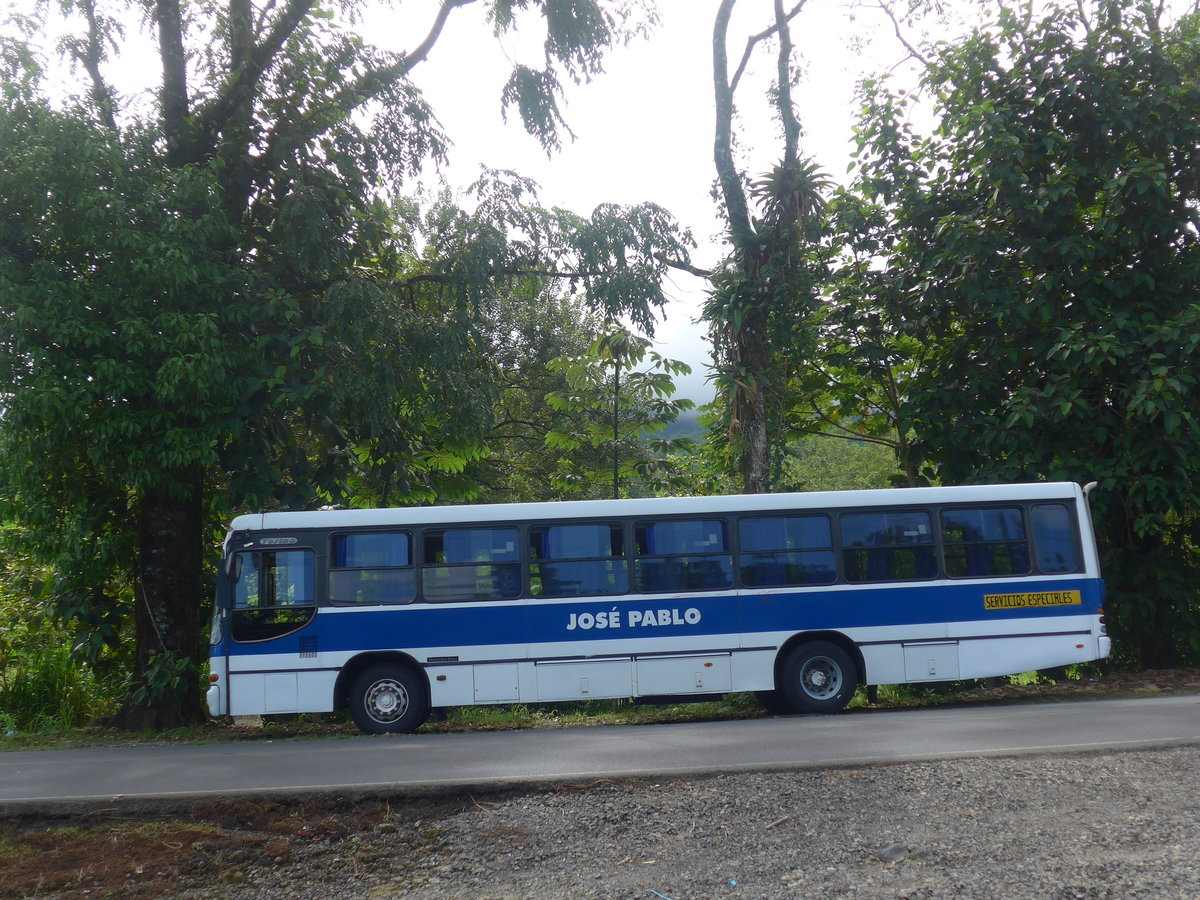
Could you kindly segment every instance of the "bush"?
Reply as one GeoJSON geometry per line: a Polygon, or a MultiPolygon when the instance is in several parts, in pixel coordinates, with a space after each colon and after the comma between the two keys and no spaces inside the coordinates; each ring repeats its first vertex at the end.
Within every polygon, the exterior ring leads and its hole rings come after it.
{"type": "Polygon", "coordinates": [[[103,677],[73,652],[75,642],[71,633],[48,615],[40,598],[44,592],[44,573],[9,556],[0,572],[0,737],[11,731],[48,733],[72,729],[114,712],[122,688],[116,676],[103,677]]]}

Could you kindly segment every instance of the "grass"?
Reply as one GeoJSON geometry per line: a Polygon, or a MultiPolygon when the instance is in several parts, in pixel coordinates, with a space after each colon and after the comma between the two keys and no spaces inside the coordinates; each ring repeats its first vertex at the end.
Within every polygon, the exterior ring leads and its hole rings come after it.
{"type": "Polygon", "coordinates": [[[767,714],[752,693],[727,694],[717,700],[693,703],[638,703],[631,700],[611,700],[553,704],[487,706],[451,708],[442,722],[432,718],[420,730],[438,732],[504,730],[545,727],[574,727],[625,724],[639,724],[755,718],[767,714]]]}
{"type": "Polygon", "coordinates": [[[0,732],[21,731],[42,733],[73,729],[115,710],[116,702],[112,685],[105,684],[92,668],[74,659],[68,646],[53,648],[41,648],[39,652],[18,660],[10,657],[0,669],[0,732]]]}

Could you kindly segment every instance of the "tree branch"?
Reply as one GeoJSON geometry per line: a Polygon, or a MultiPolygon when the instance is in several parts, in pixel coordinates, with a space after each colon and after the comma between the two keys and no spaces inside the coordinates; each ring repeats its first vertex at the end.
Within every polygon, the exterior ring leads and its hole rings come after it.
{"type": "MultiPolygon", "coordinates": [[[[737,70],[730,85],[731,91],[735,91],[738,83],[748,64],[756,45],[779,31],[781,24],[777,18],[776,23],[759,34],[748,37],[747,44],[737,70]]],[[[784,24],[788,23],[801,12],[806,0],[800,0],[784,17],[784,24]]]]}
{"type": "Polygon", "coordinates": [[[906,39],[903,33],[898,20],[891,9],[886,3],[881,2],[875,7],[882,11],[891,20],[896,38],[904,46],[911,56],[919,61],[925,68],[929,68],[931,64],[929,60],[906,39]]]}
{"type": "Polygon", "coordinates": [[[713,274],[711,270],[699,268],[684,260],[680,260],[669,258],[664,254],[659,253],[654,255],[655,259],[670,268],[676,269],[706,279],[711,278],[713,274]]]}
{"type": "Polygon", "coordinates": [[[168,158],[172,165],[180,165],[186,161],[183,145],[183,138],[188,116],[189,103],[186,74],[186,55],[183,40],[182,14],[179,0],[156,0],[155,15],[159,33],[159,53],[163,76],[161,94],[161,102],[164,130],[168,151],[168,158]]]}
{"type": "Polygon", "coordinates": [[[331,106],[344,106],[350,100],[353,106],[359,106],[364,100],[372,99],[379,93],[400,79],[407,77],[417,65],[426,60],[430,51],[437,42],[453,10],[477,2],[477,0],[444,0],[427,36],[413,51],[402,55],[395,64],[369,71],[356,81],[349,84],[332,98],[331,106]]]}
{"type": "Polygon", "coordinates": [[[841,424],[814,402],[811,406],[819,421],[836,430],[837,433],[797,425],[791,426],[797,432],[851,441],[860,441],[889,447],[893,449],[897,448],[897,441],[875,435],[869,435],[857,432],[841,424]]]}
{"type": "Polygon", "coordinates": [[[84,0],[82,7],[87,23],[87,40],[85,50],[78,55],[91,80],[92,86],[92,96],[97,105],[103,124],[110,130],[116,131],[115,114],[115,99],[112,91],[100,72],[100,62],[102,58],[102,38],[96,13],[94,0],[84,0]]]}
{"type": "MultiPolygon", "coordinates": [[[[242,64],[234,69],[224,87],[196,116],[195,135],[196,144],[191,148],[188,161],[195,161],[213,153],[218,135],[224,131],[231,118],[236,117],[252,103],[263,76],[285,44],[304,20],[315,4],[315,0],[288,0],[287,4],[262,41],[238,54],[242,59],[242,64]]],[[[160,4],[174,2],[174,0],[159,0],[160,4]]]]}
{"type": "MultiPolygon", "coordinates": [[[[774,0],[776,22],[775,27],[779,37],[779,45],[777,57],[777,71],[778,87],[776,96],[778,112],[783,130],[785,142],[784,154],[780,171],[780,198],[783,202],[780,221],[789,225],[800,220],[801,212],[799,201],[795,191],[796,169],[799,147],[800,124],[796,116],[791,91],[791,68],[792,44],[788,21],[784,16],[782,0],[774,0]]],[[[799,11],[800,5],[794,10],[799,11]]]]}
{"type": "Polygon", "coordinates": [[[457,8],[476,2],[476,0],[444,0],[436,18],[428,34],[421,44],[410,53],[404,55],[404,59],[407,65],[398,75],[407,75],[418,64],[426,59],[429,52],[436,43],[452,11],[457,8]]]}
{"type": "Polygon", "coordinates": [[[728,59],[726,45],[729,22],[735,0],[722,0],[715,20],[713,39],[713,60],[716,119],[714,142],[714,160],[735,246],[739,248],[749,243],[752,233],[747,200],[734,162],[732,148],[732,122],[734,111],[733,97],[734,85],[728,79],[728,59]]]}
{"type": "MultiPolygon", "coordinates": [[[[214,139],[252,98],[263,75],[269,68],[275,57],[314,5],[314,0],[288,0],[288,6],[260,45],[242,51],[242,65],[234,67],[234,77],[227,90],[217,97],[198,117],[197,133],[209,136],[210,144],[201,149],[201,154],[211,152],[214,139]]],[[[375,97],[398,80],[404,78],[420,63],[426,59],[439,38],[453,10],[472,4],[478,0],[444,0],[426,37],[412,52],[403,55],[395,64],[370,70],[343,88],[316,109],[310,110],[301,123],[287,131],[286,140],[296,140],[305,134],[305,122],[322,120],[325,109],[338,108],[349,112],[375,97]]],[[[265,161],[272,157],[270,150],[280,140],[281,133],[270,140],[267,151],[261,155],[265,161]]],[[[234,6],[247,0],[230,0],[234,6]]]]}
{"type": "MultiPolygon", "coordinates": [[[[569,272],[554,270],[547,270],[512,268],[501,268],[487,273],[494,276],[529,277],[539,277],[572,280],[602,277],[605,273],[601,271],[569,272]]],[[[426,273],[405,278],[393,282],[396,286],[407,287],[418,284],[453,284],[457,279],[449,275],[433,273],[426,273]]]]}

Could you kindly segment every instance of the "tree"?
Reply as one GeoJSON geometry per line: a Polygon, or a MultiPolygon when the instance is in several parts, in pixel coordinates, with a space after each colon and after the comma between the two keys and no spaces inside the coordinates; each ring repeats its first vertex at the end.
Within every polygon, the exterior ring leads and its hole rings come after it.
{"type": "MultiPolygon", "coordinates": [[[[529,184],[504,176],[481,180],[472,210],[443,210],[424,226],[441,252],[418,257],[418,216],[387,188],[444,154],[446,141],[411,75],[436,45],[448,18],[472,0],[446,0],[410,53],[393,54],[372,47],[344,23],[354,8],[324,9],[309,0],[256,4],[241,0],[199,10],[178,0],[157,0],[151,7],[162,79],[155,109],[142,116],[122,105],[103,73],[128,9],[80,1],[84,33],[66,42],[85,77],[82,96],[57,107],[41,95],[40,64],[26,42],[6,41],[1,49],[7,75],[0,106],[0,303],[8,337],[0,347],[5,512],[32,527],[43,555],[56,563],[60,612],[85,622],[111,625],[113,609],[133,615],[136,647],[130,696],[118,720],[131,729],[169,727],[201,720],[198,673],[207,550],[213,542],[214,516],[242,503],[280,507],[342,498],[358,486],[406,497],[428,497],[473,454],[487,423],[472,333],[473,305],[503,282],[537,272],[577,279],[597,305],[647,322],[661,300],[658,257],[687,251],[660,209],[603,207],[590,219],[529,208],[529,184]]],[[[604,51],[622,36],[622,10],[593,1],[492,0],[484,5],[497,32],[512,28],[523,9],[546,20],[545,69],[517,66],[501,95],[548,150],[559,143],[561,78],[583,80],[598,72],[604,51]]]]}
{"type": "Polygon", "coordinates": [[[615,499],[628,494],[630,482],[635,480],[660,490],[671,486],[671,476],[665,456],[686,448],[687,439],[649,439],[694,405],[689,399],[671,400],[675,387],[671,376],[690,374],[690,367],[650,350],[651,341],[619,326],[613,326],[594,340],[585,354],[559,358],[550,362],[551,370],[564,376],[568,390],[552,392],[545,397],[549,407],[572,415],[565,428],[551,431],[545,438],[548,447],[574,454],[586,447],[598,451],[591,468],[586,468],[586,458],[563,459],[553,483],[565,494],[590,494],[592,489],[603,487],[615,499]],[[650,365],[642,370],[637,369],[649,354],[650,365]]]}
{"type": "Polygon", "coordinates": [[[728,448],[737,463],[745,493],[768,491],[771,475],[771,431],[778,431],[778,417],[771,412],[780,406],[782,388],[796,359],[805,353],[802,323],[813,306],[822,264],[817,239],[827,180],[814,164],[801,158],[799,151],[800,125],[790,93],[794,79],[790,23],[801,12],[804,0],[785,12],[782,0],[774,0],[774,24],[749,39],[737,71],[730,75],[727,49],[728,31],[735,0],[722,0],[715,20],[713,46],[716,123],[714,154],[719,194],[728,227],[729,257],[712,277],[712,291],[703,315],[711,324],[718,396],[728,448]],[[771,99],[784,136],[783,157],[774,168],[749,185],[738,167],[734,150],[733,127],[736,91],[756,46],[770,38],[776,42],[776,77],[771,99]],[[751,214],[752,201],[757,201],[762,213],[759,219],[751,214]]]}
{"type": "Polygon", "coordinates": [[[887,272],[892,318],[925,347],[926,363],[910,385],[903,406],[917,438],[912,451],[946,481],[1097,480],[1094,502],[1110,593],[1110,621],[1129,655],[1155,667],[1200,654],[1200,605],[1195,587],[1200,543],[1200,379],[1194,363],[1200,344],[1200,240],[1198,236],[1200,124],[1200,21],[1193,12],[1168,25],[1150,5],[1103,0],[1097,4],[1051,9],[1043,19],[1005,9],[995,24],[956,44],[940,46],[930,60],[924,87],[937,102],[940,123],[934,136],[918,138],[904,122],[904,104],[875,84],[867,95],[859,189],[889,217],[891,238],[880,247],[877,268],[887,272]]]}
{"type": "Polygon", "coordinates": [[[486,454],[465,471],[476,487],[475,501],[486,502],[550,501],[561,496],[552,483],[562,454],[546,446],[546,436],[553,431],[568,429],[571,416],[546,404],[547,393],[568,391],[566,376],[551,369],[553,359],[584,355],[601,321],[579,299],[546,283],[546,279],[531,279],[484,303],[485,322],[481,329],[497,392],[489,429],[485,436],[486,454]]]}
{"type": "Polygon", "coordinates": [[[904,474],[904,483],[911,487],[927,482],[909,445],[913,436],[906,403],[911,385],[926,364],[926,349],[919,338],[906,332],[903,321],[896,321],[895,274],[879,264],[881,248],[890,245],[892,220],[885,210],[841,189],[830,200],[826,239],[831,250],[827,280],[822,285],[822,301],[805,324],[811,343],[808,358],[799,361],[787,385],[784,418],[788,435],[818,437],[826,441],[866,444],[890,450],[904,474]]]}
{"type": "Polygon", "coordinates": [[[807,435],[788,443],[781,453],[781,474],[779,480],[782,490],[803,491],[817,491],[881,489],[892,487],[902,475],[891,447],[877,442],[842,440],[833,440],[821,435],[807,435]]]}

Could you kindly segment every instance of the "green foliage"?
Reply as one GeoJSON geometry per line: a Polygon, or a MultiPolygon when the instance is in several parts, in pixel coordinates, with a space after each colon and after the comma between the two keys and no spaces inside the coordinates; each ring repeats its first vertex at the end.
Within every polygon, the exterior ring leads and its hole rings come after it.
{"type": "MultiPolygon", "coordinates": [[[[740,476],[742,490],[752,493],[774,487],[779,465],[768,463],[772,447],[777,453],[785,439],[788,388],[815,347],[812,316],[819,308],[817,290],[824,279],[829,249],[820,239],[823,218],[817,217],[800,226],[774,227],[755,220],[754,246],[742,253],[750,259],[729,259],[712,277],[712,289],[702,314],[710,324],[710,340],[713,346],[715,399],[711,407],[712,427],[709,437],[713,453],[723,460],[726,468],[740,476]]],[[[824,208],[813,199],[813,209],[824,208]]]]}
{"type": "Polygon", "coordinates": [[[798,223],[804,226],[817,219],[827,207],[825,196],[833,189],[833,183],[813,160],[797,160],[789,164],[782,162],[750,183],[749,195],[758,205],[766,221],[772,223],[798,223]]]}
{"type": "MultiPolygon", "coordinates": [[[[42,733],[62,731],[87,725],[106,715],[111,715],[117,708],[119,682],[107,682],[92,668],[72,654],[69,645],[47,646],[25,639],[17,656],[8,648],[0,648],[0,720],[6,727],[22,733],[42,733]]],[[[61,641],[67,637],[60,631],[54,631],[61,641]]]]}
{"type": "Polygon", "coordinates": [[[184,656],[167,652],[150,651],[148,662],[140,674],[138,681],[132,688],[130,696],[134,703],[141,705],[153,704],[173,695],[180,697],[186,689],[189,674],[195,667],[194,661],[184,656]]]}
{"type": "MultiPolygon", "coordinates": [[[[330,502],[413,502],[470,497],[497,396],[480,323],[487,300],[533,278],[575,284],[591,307],[649,326],[661,304],[663,257],[684,258],[690,239],[656,206],[601,206],[589,217],[538,208],[530,182],[508,173],[485,173],[465,209],[444,200],[424,213],[399,197],[403,180],[444,155],[448,140],[411,76],[435,45],[447,18],[464,3],[445,3],[410,53],[385,53],[353,30],[353,10],[294,2],[263,5],[254,21],[240,2],[195,18],[180,0],[155,4],[162,90],[149,113],[125,107],[103,78],[108,53],[122,48],[120,3],[65,23],[85,30],[63,41],[78,63],[80,100],[51,104],[32,40],[5,39],[0,54],[6,76],[0,95],[0,307],[7,337],[0,345],[0,514],[23,524],[28,548],[53,567],[52,600],[57,613],[91,630],[93,657],[137,628],[130,701],[120,715],[131,727],[175,727],[201,718],[196,667],[182,665],[204,651],[199,623],[206,587],[204,558],[220,521],[242,508],[292,508],[330,502]]],[[[519,105],[526,124],[549,149],[563,126],[555,101],[562,78],[587,80],[612,44],[641,27],[622,10],[594,1],[493,0],[487,8],[499,32],[512,27],[522,11],[547,23],[543,72],[531,81],[518,71],[504,100],[519,105]]],[[[37,3],[26,30],[36,36],[52,7],[37,3]]]]}
{"type": "Polygon", "coordinates": [[[561,496],[550,483],[561,454],[546,446],[545,437],[552,430],[566,428],[570,416],[545,403],[547,393],[567,390],[567,382],[561,374],[551,371],[549,364],[554,358],[584,354],[600,321],[581,301],[533,277],[483,303],[484,320],[479,329],[482,346],[491,365],[496,397],[491,416],[492,425],[485,437],[486,455],[471,465],[467,474],[476,489],[475,502],[513,502],[554,500],[561,496]]]}
{"type": "Polygon", "coordinates": [[[781,490],[812,491],[876,489],[893,487],[904,478],[891,448],[883,444],[865,441],[837,440],[822,436],[813,435],[789,443],[780,455],[781,471],[778,482],[781,490]]]}
{"type": "Polygon", "coordinates": [[[911,385],[926,363],[926,350],[920,337],[909,332],[899,319],[893,274],[878,265],[881,241],[891,224],[883,208],[844,190],[837,192],[827,207],[827,243],[834,251],[822,289],[823,301],[809,317],[810,352],[796,366],[787,386],[785,421],[789,435],[819,435],[831,440],[870,444],[889,449],[904,471],[900,483],[910,486],[927,483],[909,446],[913,435],[905,404],[911,385]]]}
{"type": "Polygon", "coordinates": [[[1195,213],[1200,197],[1200,90],[1195,75],[1200,46],[1194,14],[1165,27],[1147,5],[1107,0],[1095,5],[1053,9],[1040,21],[1012,9],[960,44],[938,46],[925,85],[937,101],[940,123],[935,135],[920,139],[904,124],[907,103],[877,83],[866,88],[858,188],[875,208],[864,215],[863,241],[878,256],[860,294],[881,285],[889,321],[923,349],[902,397],[902,418],[917,438],[909,452],[947,482],[1059,479],[1100,482],[1093,499],[1110,590],[1110,622],[1126,653],[1156,667],[1200,654],[1199,558],[1200,374],[1194,364],[1200,347],[1200,246],[1195,213]]]}
{"type": "Polygon", "coordinates": [[[613,497],[628,496],[632,483],[656,493],[669,492],[680,485],[667,454],[682,452],[691,444],[687,439],[655,439],[651,437],[675,420],[680,412],[694,408],[692,400],[671,400],[675,387],[672,376],[690,373],[690,367],[650,350],[651,341],[619,326],[614,326],[594,340],[586,353],[552,360],[548,368],[566,379],[567,389],[546,394],[546,405],[570,416],[565,427],[556,428],[545,436],[546,445],[560,453],[560,465],[552,480],[557,489],[568,495],[589,496],[598,489],[613,497]],[[602,452],[590,458],[577,452],[588,448],[602,452]],[[639,370],[648,355],[650,365],[639,370]]]}
{"type": "Polygon", "coordinates": [[[559,108],[562,92],[562,84],[558,68],[576,84],[602,72],[603,57],[613,44],[645,30],[656,20],[652,11],[640,8],[639,4],[604,4],[587,0],[554,0],[534,4],[526,0],[492,0],[488,14],[498,33],[514,29],[519,13],[531,7],[539,8],[544,17],[546,69],[536,69],[526,65],[516,65],[501,95],[506,117],[508,109],[515,106],[527,131],[536,137],[548,153],[561,148],[560,130],[569,130],[559,108]]]}
{"type": "Polygon", "coordinates": [[[72,633],[53,618],[48,608],[50,572],[22,553],[10,526],[3,530],[3,556],[0,560],[0,735],[9,729],[21,733],[59,731],[84,725],[115,711],[122,683],[119,669],[111,655],[100,652],[90,659],[72,639],[72,633]]]}

